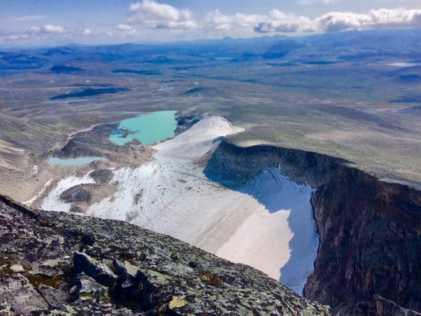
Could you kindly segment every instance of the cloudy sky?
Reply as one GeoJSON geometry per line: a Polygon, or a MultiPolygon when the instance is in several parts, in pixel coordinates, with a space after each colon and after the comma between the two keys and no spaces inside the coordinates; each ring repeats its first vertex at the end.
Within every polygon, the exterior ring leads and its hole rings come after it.
{"type": "Polygon", "coordinates": [[[16,46],[21,45],[55,45],[67,43],[91,43],[146,42],[169,41],[230,37],[244,37],[279,34],[298,35],[305,34],[379,28],[421,28],[421,0],[205,0],[48,0],[0,0],[0,45],[16,46]]]}

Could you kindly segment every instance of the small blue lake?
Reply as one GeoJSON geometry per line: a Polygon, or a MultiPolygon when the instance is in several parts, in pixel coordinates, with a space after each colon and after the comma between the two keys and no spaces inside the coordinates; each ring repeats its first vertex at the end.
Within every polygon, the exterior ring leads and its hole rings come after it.
{"type": "Polygon", "coordinates": [[[88,157],[68,158],[64,159],[56,157],[49,157],[48,159],[48,163],[53,166],[72,167],[77,166],[81,166],[89,164],[95,161],[104,160],[104,158],[100,157],[88,157]]]}
{"type": "Polygon", "coordinates": [[[133,118],[127,119],[120,122],[118,128],[113,131],[109,138],[112,143],[122,146],[134,140],[136,140],[145,145],[150,145],[155,144],[167,139],[174,137],[177,126],[176,115],[176,111],[160,111],[140,115],[133,118]]]}

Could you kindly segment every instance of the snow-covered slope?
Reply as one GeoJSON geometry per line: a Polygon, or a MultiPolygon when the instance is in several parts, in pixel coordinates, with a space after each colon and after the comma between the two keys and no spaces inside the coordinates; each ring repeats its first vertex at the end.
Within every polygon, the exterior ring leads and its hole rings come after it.
{"type": "Polygon", "coordinates": [[[60,195],[68,189],[81,184],[86,184],[95,183],[94,179],[92,179],[88,174],[83,177],[78,177],[74,176],[68,177],[58,182],[54,188],[44,199],[42,203],[41,208],[45,210],[57,211],[68,212],[70,211],[71,205],[65,202],[60,199],[60,195]]]}
{"type": "MultiPolygon", "coordinates": [[[[300,186],[282,176],[279,170],[266,170],[237,191],[231,190],[208,180],[203,172],[203,167],[198,161],[217,146],[218,138],[241,131],[221,117],[207,117],[182,134],[154,147],[157,151],[153,160],[135,169],[125,168],[115,171],[113,181],[119,184],[115,195],[91,206],[88,211],[88,215],[111,219],[124,220],[155,231],[173,236],[214,253],[229,260],[251,265],[265,272],[272,277],[277,279],[281,278],[284,283],[297,291],[301,292],[305,281],[312,268],[317,248],[317,238],[315,233],[310,202],[311,188],[304,186],[300,186]]],[[[58,199],[58,195],[71,184],[79,184],[87,179],[64,179],[44,202],[43,208],[68,211],[58,199]]]]}

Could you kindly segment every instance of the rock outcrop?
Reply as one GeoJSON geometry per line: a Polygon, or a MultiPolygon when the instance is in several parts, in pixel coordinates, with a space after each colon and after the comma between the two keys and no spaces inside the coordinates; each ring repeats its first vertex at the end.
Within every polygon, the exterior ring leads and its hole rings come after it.
{"type": "Polygon", "coordinates": [[[313,197],[313,202],[321,243],[314,273],[309,279],[305,293],[309,297],[318,299],[352,315],[373,314],[392,315],[378,310],[377,295],[406,308],[421,311],[421,193],[402,185],[385,183],[356,170],[343,168],[329,182],[319,187],[313,197]]]}
{"type": "Polygon", "coordinates": [[[407,315],[417,315],[421,310],[421,193],[404,185],[386,183],[352,167],[345,161],[319,154],[297,150],[267,146],[257,146],[246,148],[238,147],[228,142],[222,142],[211,158],[205,171],[209,178],[231,187],[242,181],[246,181],[266,168],[281,168],[284,173],[295,181],[311,185],[315,190],[312,199],[317,227],[320,237],[320,244],[313,274],[308,279],[304,293],[306,297],[331,306],[336,315],[399,315],[398,310],[407,315]]]}
{"type": "Polygon", "coordinates": [[[108,169],[99,169],[90,173],[89,176],[94,179],[94,181],[98,184],[106,184],[110,183],[113,177],[113,171],[108,169]]]}
{"type": "Polygon", "coordinates": [[[82,202],[90,202],[92,197],[90,192],[87,188],[89,185],[77,185],[65,191],[60,195],[60,199],[65,202],[67,203],[82,202]]]}
{"type": "MultiPolygon", "coordinates": [[[[102,157],[106,161],[112,161],[116,162],[136,165],[141,161],[146,161],[150,159],[153,153],[153,150],[143,145],[137,141],[133,141],[123,146],[116,145],[110,141],[109,136],[117,128],[116,124],[101,124],[103,125],[98,125],[89,130],[79,132],[72,135],[66,142],[63,147],[52,152],[51,155],[57,157],[65,159],[84,157],[102,157]]],[[[106,174],[102,173],[101,178],[106,174]]]]}
{"type": "Polygon", "coordinates": [[[251,267],[231,263],[170,237],[157,234],[123,222],[84,217],[64,213],[36,211],[27,208],[4,197],[0,197],[0,315],[186,315],[329,315],[328,308],[298,296],[290,290],[251,267]]]}

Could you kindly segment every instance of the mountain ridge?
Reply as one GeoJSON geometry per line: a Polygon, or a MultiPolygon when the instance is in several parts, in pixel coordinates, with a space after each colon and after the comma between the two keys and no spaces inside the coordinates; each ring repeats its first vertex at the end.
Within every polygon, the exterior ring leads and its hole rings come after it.
{"type": "Polygon", "coordinates": [[[68,315],[93,313],[119,315],[182,315],[186,314],[277,315],[330,315],[328,308],[300,297],[276,281],[248,266],[231,263],[180,241],[122,222],[30,209],[4,196],[0,196],[0,251],[1,255],[0,270],[0,314],[18,315],[43,314],[68,315]]]}

